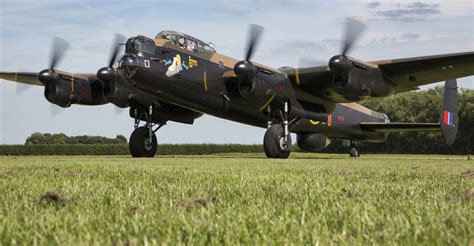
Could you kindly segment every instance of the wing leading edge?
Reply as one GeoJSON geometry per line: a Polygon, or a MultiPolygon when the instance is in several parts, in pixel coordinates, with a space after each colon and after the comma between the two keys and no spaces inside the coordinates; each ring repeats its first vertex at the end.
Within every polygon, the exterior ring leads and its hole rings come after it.
{"type": "Polygon", "coordinates": [[[400,93],[415,90],[420,86],[443,81],[455,79],[474,75],[474,52],[467,52],[463,53],[458,53],[442,55],[409,58],[392,60],[369,62],[370,64],[377,65],[381,70],[395,85],[395,93],[400,93]]]}

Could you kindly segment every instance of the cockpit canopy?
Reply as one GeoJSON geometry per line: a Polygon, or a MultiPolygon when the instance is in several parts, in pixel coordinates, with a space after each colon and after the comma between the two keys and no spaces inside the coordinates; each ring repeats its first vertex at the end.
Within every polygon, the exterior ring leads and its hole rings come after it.
{"type": "Polygon", "coordinates": [[[212,43],[206,43],[200,40],[190,36],[183,33],[172,31],[163,31],[159,33],[158,33],[155,38],[158,39],[164,39],[168,40],[175,45],[183,49],[185,49],[191,52],[201,52],[214,53],[216,52],[214,47],[212,43]]]}

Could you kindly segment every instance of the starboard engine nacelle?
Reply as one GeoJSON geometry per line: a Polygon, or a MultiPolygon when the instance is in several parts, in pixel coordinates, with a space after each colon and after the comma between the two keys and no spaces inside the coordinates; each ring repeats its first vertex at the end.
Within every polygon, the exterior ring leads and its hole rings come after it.
{"type": "Polygon", "coordinates": [[[312,151],[312,152],[321,150],[327,147],[331,142],[331,140],[324,135],[322,134],[315,133],[311,134],[297,134],[297,141],[298,147],[304,150],[308,151],[312,151]]]}
{"type": "Polygon", "coordinates": [[[39,73],[38,78],[45,85],[44,96],[48,101],[61,107],[69,107],[73,104],[92,105],[103,105],[109,102],[104,97],[102,91],[103,90],[102,85],[99,81],[79,78],[67,73],[51,70],[53,69],[47,69],[39,73]]]}
{"type": "Polygon", "coordinates": [[[394,86],[385,79],[384,78],[382,72],[377,68],[352,59],[349,57],[339,55],[339,56],[333,56],[329,62],[329,67],[333,73],[332,85],[334,90],[349,102],[356,102],[361,100],[368,96],[375,97],[389,96],[394,86]]]}
{"type": "Polygon", "coordinates": [[[334,90],[346,100],[339,102],[356,102],[361,100],[368,96],[375,97],[381,97],[390,95],[394,89],[394,85],[385,78],[379,69],[352,59],[348,57],[340,55],[331,58],[329,62],[329,67],[333,74],[332,85],[334,90]]]}

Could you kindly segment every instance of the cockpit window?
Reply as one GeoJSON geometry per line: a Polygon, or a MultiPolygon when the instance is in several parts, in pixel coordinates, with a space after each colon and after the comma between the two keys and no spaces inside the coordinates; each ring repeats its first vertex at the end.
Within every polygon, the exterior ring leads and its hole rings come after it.
{"type": "Polygon", "coordinates": [[[155,47],[156,49],[155,43],[151,40],[150,39],[139,36],[136,39],[135,37],[134,47],[136,50],[151,54],[155,54],[155,47]]]}
{"type": "Polygon", "coordinates": [[[171,43],[180,48],[192,52],[199,52],[214,53],[216,52],[213,46],[209,43],[209,44],[188,35],[182,33],[171,31],[163,31],[156,35],[156,38],[169,40],[171,43]]]}

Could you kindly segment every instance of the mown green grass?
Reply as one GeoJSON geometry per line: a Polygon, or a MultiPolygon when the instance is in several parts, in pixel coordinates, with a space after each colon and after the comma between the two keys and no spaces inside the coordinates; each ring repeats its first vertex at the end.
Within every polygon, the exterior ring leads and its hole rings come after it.
{"type": "Polygon", "coordinates": [[[468,245],[474,243],[473,201],[474,191],[474,161],[461,156],[403,155],[365,155],[358,159],[351,159],[343,155],[304,154],[297,153],[287,160],[267,160],[262,155],[236,154],[201,156],[172,156],[150,159],[132,159],[128,157],[85,156],[73,157],[0,157],[0,243],[6,245],[13,244],[101,244],[211,244],[330,244],[453,244],[468,245]]]}

